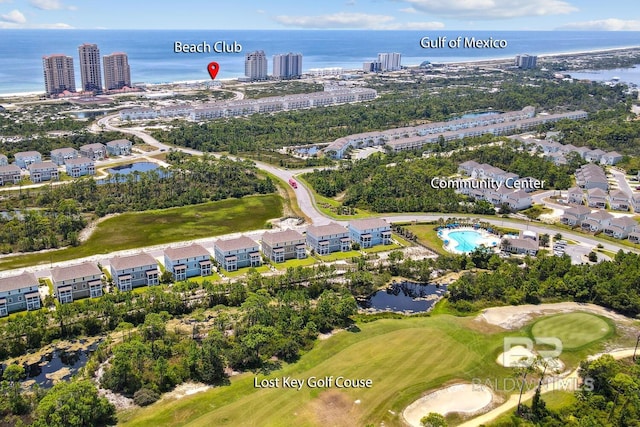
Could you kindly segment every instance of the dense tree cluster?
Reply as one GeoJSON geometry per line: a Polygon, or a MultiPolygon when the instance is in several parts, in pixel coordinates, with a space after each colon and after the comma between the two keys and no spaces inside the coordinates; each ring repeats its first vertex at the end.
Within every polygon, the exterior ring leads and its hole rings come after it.
{"type": "Polygon", "coordinates": [[[550,257],[526,258],[524,266],[503,261],[495,255],[489,262],[495,271],[470,274],[465,274],[449,287],[449,301],[456,307],[464,311],[471,311],[498,304],[506,304],[515,305],[557,300],[567,300],[592,303],[613,309],[629,316],[640,315],[640,254],[620,252],[613,259],[593,265],[572,265],[569,257],[550,257]]]}

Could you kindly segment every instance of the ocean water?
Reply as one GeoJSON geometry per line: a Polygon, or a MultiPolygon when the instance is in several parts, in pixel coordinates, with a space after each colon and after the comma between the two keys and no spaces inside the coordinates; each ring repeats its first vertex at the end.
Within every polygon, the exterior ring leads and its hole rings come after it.
{"type": "Polygon", "coordinates": [[[128,54],[133,82],[158,83],[208,79],[207,64],[213,60],[220,64],[219,79],[237,78],[244,75],[244,53],[256,50],[264,50],[269,60],[269,74],[272,70],[272,56],[277,53],[298,52],[303,53],[303,72],[311,68],[340,67],[347,69],[361,69],[363,61],[375,59],[378,52],[401,52],[403,65],[416,65],[426,60],[433,62],[451,62],[495,58],[514,57],[517,53],[544,54],[583,51],[640,45],[640,32],[587,32],[473,31],[368,31],[324,30],[310,31],[282,30],[272,31],[140,30],[0,30],[0,93],[44,91],[42,56],[61,53],[74,57],[77,87],[81,87],[77,47],[83,43],[97,43],[103,56],[121,50],[128,54]],[[507,40],[507,47],[503,49],[445,48],[422,49],[419,42],[424,36],[436,41],[438,37],[445,37],[449,40],[459,37],[482,39],[507,40]],[[193,43],[223,41],[229,43],[238,42],[242,47],[242,53],[174,53],[175,41],[193,43]]]}

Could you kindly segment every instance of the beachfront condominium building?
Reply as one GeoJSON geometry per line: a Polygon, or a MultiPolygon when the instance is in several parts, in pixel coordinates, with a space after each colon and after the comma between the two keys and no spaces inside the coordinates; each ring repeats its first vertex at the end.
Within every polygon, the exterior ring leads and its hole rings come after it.
{"type": "Polygon", "coordinates": [[[260,50],[260,51],[251,52],[246,54],[245,59],[245,75],[248,79],[253,80],[267,80],[267,59],[264,51],[260,50]]]}
{"type": "Polygon", "coordinates": [[[401,54],[394,52],[392,53],[378,53],[378,59],[377,61],[380,65],[380,71],[396,71],[401,69],[401,54]]]}
{"type": "Polygon", "coordinates": [[[102,91],[102,79],[100,65],[100,54],[98,46],[95,44],[86,43],[79,46],[79,59],[82,87],[83,91],[97,92],[98,93],[102,91]]]}
{"type": "Polygon", "coordinates": [[[302,54],[298,53],[288,53],[286,54],[278,54],[273,56],[273,77],[283,79],[299,78],[302,74],[302,54]]]}
{"type": "Polygon", "coordinates": [[[57,54],[43,57],[43,70],[46,94],[49,96],[54,96],[62,93],[66,91],[71,92],[76,92],[73,61],[72,57],[60,54],[57,54]]]}
{"type": "Polygon", "coordinates": [[[126,53],[118,52],[103,57],[103,64],[105,84],[105,90],[117,90],[126,87],[131,87],[131,83],[130,68],[128,62],[128,57],[126,53]]]}
{"type": "Polygon", "coordinates": [[[537,56],[533,55],[523,54],[525,55],[517,55],[515,58],[515,65],[520,68],[523,69],[532,69],[536,68],[537,64],[537,56]]]}

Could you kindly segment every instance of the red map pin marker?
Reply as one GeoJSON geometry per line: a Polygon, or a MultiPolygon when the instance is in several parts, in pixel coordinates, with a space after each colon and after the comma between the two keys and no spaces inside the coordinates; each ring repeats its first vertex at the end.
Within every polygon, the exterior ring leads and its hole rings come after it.
{"type": "Polygon", "coordinates": [[[212,62],[208,64],[207,69],[212,80],[214,80],[216,77],[218,73],[220,67],[218,63],[216,62],[212,62]]]}

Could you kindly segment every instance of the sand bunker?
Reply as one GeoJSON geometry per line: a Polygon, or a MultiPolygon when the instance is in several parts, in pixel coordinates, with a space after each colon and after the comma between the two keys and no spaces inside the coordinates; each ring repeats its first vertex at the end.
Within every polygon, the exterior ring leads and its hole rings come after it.
{"type": "Polygon", "coordinates": [[[507,352],[501,353],[495,361],[500,365],[506,367],[519,367],[530,366],[534,361],[536,357],[534,353],[525,347],[519,345],[510,348],[507,352]]]}
{"type": "Polygon", "coordinates": [[[412,403],[403,411],[403,417],[408,424],[415,427],[420,427],[420,419],[431,412],[435,412],[444,415],[451,413],[473,414],[481,410],[491,404],[493,397],[491,390],[487,387],[482,385],[462,384],[456,384],[433,392],[426,395],[412,403]]]}

